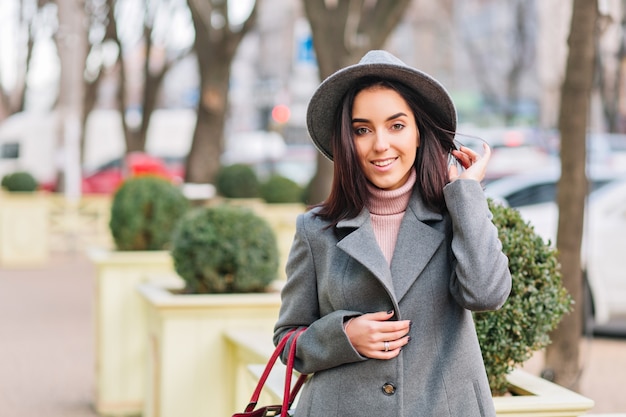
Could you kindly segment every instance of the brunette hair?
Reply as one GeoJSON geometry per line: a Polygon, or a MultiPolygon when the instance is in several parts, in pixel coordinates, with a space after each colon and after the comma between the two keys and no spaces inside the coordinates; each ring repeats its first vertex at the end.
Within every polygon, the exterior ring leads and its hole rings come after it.
{"type": "Polygon", "coordinates": [[[447,165],[449,153],[455,148],[454,139],[454,126],[448,126],[449,122],[428,112],[429,105],[426,99],[414,90],[397,81],[375,77],[364,77],[357,80],[344,96],[337,110],[331,140],[333,151],[334,175],[329,196],[326,200],[318,205],[317,215],[331,222],[331,226],[335,226],[339,221],[355,217],[359,214],[370,198],[367,185],[368,181],[361,169],[354,143],[352,128],[352,109],[356,95],[363,90],[375,86],[391,89],[401,95],[413,112],[420,138],[416,159],[414,163],[417,175],[416,186],[426,206],[433,211],[441,213],[446,209],[442,190],[449,181],[447,165]]]}

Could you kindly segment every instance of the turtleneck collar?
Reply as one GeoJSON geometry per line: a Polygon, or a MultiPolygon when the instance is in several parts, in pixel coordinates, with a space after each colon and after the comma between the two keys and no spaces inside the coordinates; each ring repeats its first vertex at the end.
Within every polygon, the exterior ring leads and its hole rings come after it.
{"type": "Polygon", "coordinates": [[[405,183],[399,188],[392,190],[385,190],[377,188],[372,184],[368,182],[368,188],[371,197],[368,204],[368,208],[371,214],[380,215],[389,215],[402,213],[405,211],[411,196],[413,188],[416,182],[416,174],[415,169],[412,169],[409,177],[405,183]]]}

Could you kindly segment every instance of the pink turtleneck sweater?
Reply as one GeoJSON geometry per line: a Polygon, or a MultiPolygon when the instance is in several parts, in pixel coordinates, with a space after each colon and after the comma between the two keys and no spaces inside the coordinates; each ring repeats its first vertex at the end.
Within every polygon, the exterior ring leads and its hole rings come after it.
{"type": "Polygon", "coordinates": [[[377,241],[380,248],[389,265],[393,255],[401,222],[409,201],[416,179],[416,173],[413,169],[406,183],[400,187],[394,190],[382,190],[370,184],[368,187],[371,193],[371,200],[368,205],[372,224],[377,241]]]}

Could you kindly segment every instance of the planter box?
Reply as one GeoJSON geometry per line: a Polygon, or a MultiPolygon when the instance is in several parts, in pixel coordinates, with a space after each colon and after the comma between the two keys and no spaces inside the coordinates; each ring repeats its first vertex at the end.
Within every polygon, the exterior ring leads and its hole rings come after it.
{"type": "Polygon", "coordinates": [[[119,415],[140,414],[143,407],[145,387],[146,325],[142,300],[136,292],[137,285],[157,276],[176,277],[176,282],[181,283],[180,279],[174,275],[171,254],[166,251],[118,251],[96,250],[88,253],[96,268],[95,303],[95,319],[96,345],[95,360],[96,410],[103,415],[119,415]]]}
{"type": "Polygon", "coordinates": [[[4,267],[24,267],[43,266],[49,259],[49,203],[46,194],[35,192],[0,192],[0,264],[4,267]]]}
{"type": "Polygon", "coordinates": [[[296,229],[296,219],[299,214],[304,213],[306,209],[305,205],[297,203],[285,203],[281,204],[264,204],[263,206],[255,208],[258,215],[266,219],[274,231],[276,235],[279,251],[279,274],[278,278],[283,281],[286,281],[286,274],[285,269],[287,261],[292,244],[296,229]]]}
{"type": "Polygon", "coordinates": [[[112,195],[82,195],[79,200],[67,199],[64,195],[52,192],[49,196],[50,204],[50,244],[55,250],[66,251],[74,251],[86,248],[104,248],[113,250],[115,248],[109,226],[112,199],[112,195]]]}
{"type": "Polygon", "coordinates": [[[595,404],[592,400],[544,379],[521,370],[517,369],[510,374],[507,379],[511,385],[511,391],[516,395],[505,397],[496,397],[494,400],[497,416],[516,417],[574,417],[586,414],[595,404]]]}
{"type": "Polygon", "coordinates": [[[198,417],[231,415],[241,407],[233,388],[238,368],[235,351],[225,337],[227,330],[236,329],[265,334],[270,340],[280,307],[280,294],[276,292],[255,294],[178,295],[161,286],[146,283],[139,286],[138,290],[144,299],[147,312],[149,349],[147,366],[148,380],[143,417],[198,417]]]}

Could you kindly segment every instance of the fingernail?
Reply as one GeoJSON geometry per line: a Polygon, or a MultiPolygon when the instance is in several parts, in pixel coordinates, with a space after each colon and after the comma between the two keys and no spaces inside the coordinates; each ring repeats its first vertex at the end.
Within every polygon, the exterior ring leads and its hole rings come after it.
{"type": "Polygon", "coordinates": [[[386,313],[388,314],[392,314],[394,310],[392,310],[394,309],[390,310],[386,313]]]}

